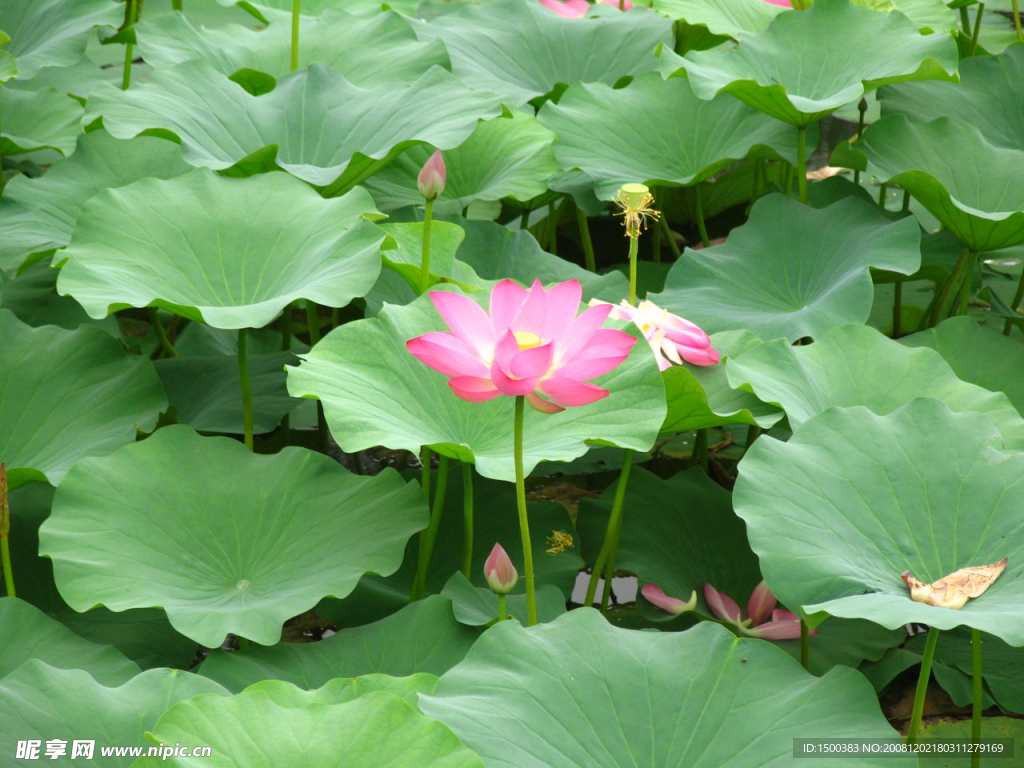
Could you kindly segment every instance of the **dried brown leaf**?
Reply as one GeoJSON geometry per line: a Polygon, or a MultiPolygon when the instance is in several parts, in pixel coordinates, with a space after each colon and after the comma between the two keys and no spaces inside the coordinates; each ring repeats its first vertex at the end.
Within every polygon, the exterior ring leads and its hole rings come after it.
{"type": "Polygon", "coordinates": [[[998,562],[987,565],[962,568],[930,584],[925,584],[911,576],[909,570],[902,573],[902,579],[910,589],[912,600],[930,605],[958,610],[964,606],[969,599],[977,597],[984,593],[1001,574],[1007,565],[1008,557],[998,562]]]}

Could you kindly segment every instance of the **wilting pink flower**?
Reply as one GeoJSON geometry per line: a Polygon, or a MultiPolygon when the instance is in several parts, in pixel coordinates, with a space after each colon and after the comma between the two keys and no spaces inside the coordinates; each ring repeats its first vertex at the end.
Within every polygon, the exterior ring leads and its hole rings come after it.
{"type": "MultiPolygon", "coordinates": [[[[769,640],[795,639],[800,637],[800,618],[794,613],[787,610],[774,608],[778,602],[763,580],[755,589],[748,603],[747,610],[747,618],[743,618],[739,607],[731,597],[714,589],[713,585],[705,584],[704,591],[705,599],[715,618],[733,625],[743,634],[769,640]]],[[[809,634],[817,634],[815,630],[809,634]]]]}
{"type": "Polygon", "coordinates": [[[419,192],[426,200],[434,200],[443,192],[446,182],[446,167],[440,150],[436,150],[423,166],[418,176],[417,181],[419,192]]]}
{"type": "Polygon", "coordinates": [[[508,555],[501,545],[496,543],[485,563],[484,572],[489,587],[494,594],[508,594],[514,587],[518,580],[518,574],[508,555]]]}
{"type": "MultiPolygon", "coordinates": [[[[615,319],[632,321],[641,331],[654,351],[660,369],[665,370],[673,364],[680,364],[684,361],[699,366],[708,366],[719,362],[721,355],[712,347],[709,336],[694,323],[663,310],[651,301],[642,301],[635,308],[624,300],[618,306],[614,306],[609,315],[615,319]]],[[[605,303],[591,299],[590,306],[597,306],[605,303]]]]}
{"type": "Polygon", "coordinates": [[[679,599],[670,597],[665,594],[663,590],[652,583],[648,583],[642,588],[641,593],[646,600],[657,607],[675,615],[679,615],[687,611],[691,611],[695,609],[697,604],[697,592],[693,591],[690,601],[686,602],[679,599]]]}
{"type": "MultiPolygon", "coordinates": [[[[585,0],[539,0],[543,5],[561,16],[571,18],[579,18],[585,15],[587,11],[590,7],[590,3],[585,0]]],[[[619,0],[597,0],[597,2],[607,4],[619,8],[619,0]]],[[[629,10],[633,7],[630,0],[625,0],[623,7],[624,10],[629,10]]]]}
{"type": "Polygon", "coordinates": [[[622,363],[636,340],[622,331],[600,328],[611,310],[611,305],[591,307],[576,317],[583,289],[577,279],[559,283],[546,291],[538,279],[528,291],[509,279],[498,283],[491,293],[489,314],[467,295],[435,290],[429,294],[436,308],[453,332],[431,332],[407,341],[407,350],[425,364],[447,376],[451,390],[460,398],[477,403],[504,395],[523,396],[537,410],[551,414],[567,407],[585,405],[607,396],[610,392],[583,380],[603,375],[622,363]]]}
{"type": "Polygon", "coordinates": [[[763,1],[773,5],[789,8],[792,8],[791,0],[763,0],[763,1]]]}

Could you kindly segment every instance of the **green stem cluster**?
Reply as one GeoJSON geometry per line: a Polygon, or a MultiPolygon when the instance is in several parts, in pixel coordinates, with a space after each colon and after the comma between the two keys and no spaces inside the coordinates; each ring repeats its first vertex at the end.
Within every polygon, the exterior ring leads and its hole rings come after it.
{"type": "Polygon", "coordinates": [[[906,744],[914,744],[917,740],[922,718],[927,689],[930,678],[932,664],[939,636],[939,630],[932,626],[928,632],[922,657],[921,667],[915,693],[915,697],[906,739],[906,744]]]}
{"type": "MultiPolygon", "coordinates": [[[[125,31],[131,30],[139,20],[141,13],[142,0],[126,0],[125,5],[125,19],[123,27],[125,31]]],[[[134,44],[130,42],[125,45],[125,53],[123,77],[122,82],[122,90],[127,91],[130,87],[131,83],[132,65],[134,48],[134,44]]]]}
{"type": "MultiPolygon", "coordinates": [[[[414,580],[410,599],[414,601],[422,599],[426,596],[426,588],[429,566],[431,561],[442,516],[447,489],[449,462],[447,457],[440,454],[437,481],[437,486],[434,492],[428,528],[420,534],[419,541],[417,568],[414,580]]],[[[428,455],[428,461],[424,465],[424,479],[429,478],[430,472],[429,451],[425,450],[428,455]]],[[[424,488],[429,504],[430,498],[429,481],[425,481],[424,488]]]]}
{"type": "MultiPolygon", "coordinates": [[[[613,499],[612,507],[606,528],[602,547],[594,564],[583,605],[589,607],[593,605],[598,583],[604,573],[606,580],[606,585],[610,585],[614,570],[614,563],[621,531],[625,496],[634,455],[632,450],[626,449],[623,456],[623,463],[613,499]]],[[[611,588],[606,586],[606,591],[611,588]]]]}
{"type": "Polygon", "coordinates": [[[523,448],[525,396],[515,396],[514,432],[514,452],[517,506],[524,561],[525,579],[525,587],[527,602],[527,625],[532,626],[538,623],[535,590],[535,576],[526,500],[523,448]]]}

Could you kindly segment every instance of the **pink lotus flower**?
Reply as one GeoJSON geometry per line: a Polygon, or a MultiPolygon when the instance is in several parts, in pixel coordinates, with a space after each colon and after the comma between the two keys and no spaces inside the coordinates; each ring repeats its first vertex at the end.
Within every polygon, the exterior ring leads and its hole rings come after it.
{"type": "MultiPolygon", "coordinates": [[[[585,0],[540,0],[541,4],[559,15],[569,18],[579,18],[585,15],[591,4],[585,0]]],[[[598,0],[596,1],[619,8],[619,0],[598,0]]],[[[630,0],[625,0],[623,7],[624,10],[629,10],[633,7],[630,0]]]]}
{"type": "MultiPolygon", "coordinates": [[[[654,351],[660,370],[668,369],[673,363],[681,365],[683,361],[700,366],[708,366],[719,362],[721,356],[711,345],[710,337],[695,324],[660,308],[651,301],[643,301],[635,308],[624,300],[610,311],[610,316],[615,319],[632,321],[641,331],[654,351]]],[[[590,306],[598,306],[606,303],[591,299],[590,306]]]]}
{"type": "Polygon", "coordinates": [[[515,586],[518,580],[518,573],[506,552],[500,544],[496,543],[485,563],[484,570],[486,580],[490,589],[493,593],[501,595],[509,593],[515,586]]]}
{"type": "Polygon", "coordinates": [[[695,610],[697,603],[697,592],[693,591],[690,601],[686,602],[679,599],[670,597],[665,594],[663,590],[652,583],[648,583],[642,588],[641,593],[646,600],[657,607],[675,615],[679,615],[685,612],[695,610]]]}
{"type": "Polygon", "coordinates": [[[446,182],[446,167],[440,150],[436,150],[426,162],[418,175],[417,182],[419,193],[427,200],[434,200],[443,192],[446,182]]]}
{"type": "Polygon", "coordinates": [[[773,5],[779,6],[787,8],[792,8],[791,0],[763,0],[763,1],[773,5]]]}
{"type": "Polygon", "coordinates": [[[586,405],[607,396],[610,392],[583,380],[603,375],[622,363],[637,339],[621,331],[601,328],[611,309],[611,305],[592,307],[576,317],[583,290],[578,280],[565,281],[546,291],[538,279],[528,291],[509,279],[497,283],[490,297],[490,315],[468,296],[437,290],[429,294],[436,308],[453,332],[432,332],[407,341],[408,351],[431,368],[449,377],[449,386],[459,398],[478,403],[504,395],[523,396],[538,412],[553,413],[568,407],[586,405]]]}
{"type": "MultiPolygon", "coordinates": [[[[763,580],[755,589],[748,603],[747,610],[747,619],[743,618],[739,607],[731,597],[714,589],[713,585],[705,584],[704,591],[705,599],[714,616],[721,621],[732,624],[744,635],[770,640],[798,639],[800,635],[800,618],[794,613],[787,610],[774,608],[778,602],[763,580]]],[[[809,634],[817,634],[815,630],[809,634]]]]}

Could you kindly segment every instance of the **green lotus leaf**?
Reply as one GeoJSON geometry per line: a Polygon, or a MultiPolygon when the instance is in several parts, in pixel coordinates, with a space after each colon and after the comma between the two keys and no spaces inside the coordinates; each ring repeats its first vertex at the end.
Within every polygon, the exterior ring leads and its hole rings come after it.
{"type": "Polygon", "coordinates": [[[1018,343],[992,330],[979,325],[974,319],[967,317],[956,317],[944,321],[934,328],[900,339],[900,343],[913,347],[928,347],[938,352],[960,378],[994,392],[1003,392],[1020,412],[1024,414],[1024,380],[1019,373],[1024,367],[1024,348],[1018,343]]]}
{"type": "Polygon", "coordinates": [[[727,243],[699,251],[688,250],[670,269],[663,293],[648,296],[659,306],[686,318],[710,333],[744,328],[765,339],[784,337],[792,341],[807,336],[817,338],[832,327],[851,322],[865,322],[870,314],[874,293],[868,266],[910,275],[920,264],[919,227],[912,217],[892,221],[873,205],[849,197],[820,210],[774,193],[754,202],[747,223],[732,230],[727,243]]]}
{"type": "Polygon", "coordinates": [[[0,623],[5,628],[0,638],[0,683],[26,662],[43,663],[63,669],[85,670],[98,682],[113,685],[119,685],[133,678],[140,671],[138,666],[114,647],[90,642],[23,600],[13,597],[2,597],[0,601],[0,623]]]}
{"type": "Polygon", "coordinates": [[[540,121],[558,136],[555,152],[561,169],[579,169],[598,181],[595,192],[600,199],[611,199],[622,183],[641,182],[651,185],[691,185],[707,179],[749,154],[786,158],[796,163],[796,136],[792,129],[725,94],[707,102],[696,96],[685,78],[663,80],[656,72],[639,75],[627,88],[614,89],[602,83],[572,85],[556,104],[548,101],[539,114],[540,121]]]}
{"type": "MultiPolygon", "coordinates": [[[[793,765],[794,738],[899,738],[880,712],[872,687],[854,670],[840,666],[818,679],[805,673],[793,659],[764,641],[738,638],[720,625],[705,623],[683,633],[640,632],[612,627],[596,610],[584,608],[566,614],[554,622],[525,629],[516,622],[502,622],[486,632],[464,661],[440,678],[434,696],[421,696],[421,711],[445,723],[493,768],[529,765],[606,768],[623,765],[758,768],[793,765]],[[786,706],[764,706],[766,699],[786,702],[786,706]]],[[[916,758],[858,757],[858,765],[915,766],[916,758]]],[[[815,765],[848,764],[848,758],[814,758],[815,765]]]]}
{"type": "Polygon", "coordinates": [[[889,414],[918,397],[927,397],[942,401],[954,412],[978,412],[986,414],[999,427],[1008,445],[1018,449],[1024,448],[1024,421],[1006,396],[959,379],[937,352],[923,349],[913,350],[867,326],[850,324],[831,329],[810,346],[793,347],[783,338],[768,342],[730,360],[727,370],[730,384],[737,388],[747,384],[764,401],[778,404],[785,410],[791,427],[796,430],[809,419],[832,407],[864,406],[881,415],[889,414]]]}
{"type": "Polygon", "coordinates": [[[714,426],[730,424],[747,424],[767,428],[781,420],[784,414],[776,406],[763,402],[750,392],[733,388],[729,383],[727,371],[731,359],[763,343],[761,339],[748,331],[728,331],[715,334],[711,337],[713,347],[724,357],[723,363],[710,366],[681,365],[672,367],[663,372],[668,410],[662,433],[683,432],[714,426]]]}
{"type": "Polygon", "coordinates": [[[45,480],[56,486],[75,462],[84,457],[104,455],[135,440],[137,430],[148,431],[154,427],[159,413],[167,407],[166,397],[149,359],[130,359],[117,342],[101,330],[87,326],[71,332],[51,325],[36,329],[22,323],[8,310],[0,310],[0,459],[7,464],[11,489],[30,481],[45,480]]]}
{"type": "Polygon", "coordinates": [[[316,643],[302,644],[283,643],[269,648],[252,647],[238,652],[212,651],[200,668],[200,673],[220,683],[232,691],[240,691],[252,684],[269,678],[283,680],[305,688],[317,688],[338,677],[356,677],[376,673],[403,676],[419,673],[442,674],[461,660],[477,638],[478,632],[457,622],[452,613],[452,602],[447,598],[435,595],[408,605],[398,612],[378,622],[341,631],[316,643]]]}
{"type": "MultiPolygon", "coordinates": [[[[237,351],[238,335],[202,325],[191,324],[174,344],[180,356],[157,360],[154,364],[179,422],[199,431],[244,434],[244,422],[237,351]]],[[[259,434],[273,431],[284,417],[305,402],[287,395],[285,365],[298,363],[294,352],[281,352],[281,333],[262,329],[249,334],[247,339],[248,365],[253,406],[254,433],[259,434]]]]}
{"type": "MultiPolygon", "coordinates": [[[[462,573],[457,571],[452,575],[441,594],[451,599],[455,617],[459,622],[471,626],[482,626],[496,621],[498,614],[498,596],[486,587],[475,587],[462,573]]],[[[566,611],[566,598],[556,586],[548,584],[538,586],[536,591],[538,620],[542,622],[551,621],[566,611]]],[[[507,596],[507,613],[509,617],[524,620],[527,615],[527,609],[525,593],[507,596]]]]}
{"type": "Polygon", "coordinates": [[[469,6],[434,20],[423,32],[441,38],[448,47],[454,73],[466,81],[496,92],[518,105],[551,91],[561,84],[570,85],[580,82],[601,82],[612,85],[624,77],[658,69],[658,61],[652,54],[659,43],[672,44],[671,22],[642,8],[613,18],[591,18],[584,22],[559,16],[533,0],[498,0],[483,6],[469,6]]]}
{"type": "Polygon", "coordinates": [[[146,671],[113,687],[98,681],[83,670],[56,668],[38,660],[32,660],[0,681],[0,714],[9,733],[22,739],[38,739],[44,744],[51,739],[64,739],[67,743],[65,765],[92,766],[97,758],[106,766],[130,766],[135,756],[100,757],[100,748],[117,746],[149,748],[142,734],[152,727],[167,709],[178,702],[203,694],[213,697],[226,697],[227,691],[214,682],[191,673],[165,668],[146,671]],[[90,758],[69,759],[76,739],[94,740],[94,750],[90,758]]]}
{"type": "MultiPolygon", "coordinates": [[[[427,332],[448,330],[428,297],[424,295],[408,306],[385,305],[377,318],[352,322],[332,331],[295,367],[289,367],[288,389],[293,396],[313,396],[322,400],[329,427],[343,450],[353,452],[379,445],[416,452],[424,444],[461,461],[473,461],[482,476],[511,481],[515,478],[512,449],[513,398],[503,397],[483,403],[469,403],[453,395],[445,377],[426,367],[406,351],[406,341],[427,332]]],[[[572,408],[556,414],[526,413],[523,466],[528,474],[540,460],[570,460],[586,452],[586,440],[600,440],[643,451],[652,445],[665,415],[663,385],[649,346],[638,342],[622,365],[594,381],[611,394],[590,405],[572,408]]],[[[471,294],[472,299],[484,302],[490,297],[482,291],[471,294]]]]}
{"type": "MultiPolygon", "coordinates": [[[[857,669],[862,662],[879,660],[891,649],[907,639],[905,629],[890,630],[866,620],[831,618],[820,625],[816,633],[809,638],[809,650],[808,669],[812,674],[820,675],[839,664],[857,669]]],[[[799,661],[801,657],[800,639],[773,641],[775,645],[799,661]]]]}
{"type": "Polygon", "coordinates": [[[487,91],[471,90],[450,73],[436,66],[410,84],[386,83],[368,89],[353,85],[327,66],[316,64],[281,78],[272,92],[257,98],[202,61],[188,61],[169,69],[157,71],[149,81],[124,92],[109,83],[95,87],[86,109],[86,121],[102,116],[106,131],[123,140],[147,131],[170,132],[181,143],[182,157],[192,165],[219,170],[237,167],[240,172],[265,170],[276,165],[312,184],[327,185],[337,181],[351,164],[356,175],[374,166],[368,161],[392,158],[414,144],[424,142],[446,150],[463,142],[476,127],[477,119],[499,114],[497,98],[487,91]],[[351,163],[358,154],[361,163],[351,163]]]}
{"type": "Polygon", "coordinates": [[[53,558],[56,583],[68,604],[81,611],[100,603],[114,610],[162,605],[176,630],[204,645],[217,648],[229,631],[268,646],[279,641],[282,622],[312,607],[323,595],[346,596],[366,571],[388,574],[399,568],[407,540],[426,524],[427,514],[420,490],[389,470],[372,478],[351,475],[327,456],[292,447],[272,456],[254,455],[237,442],[226,438],[202,438],[185,426],[172,426],[107,458],[79,461],[55,499],[51,516],[40,528],[40,552],[53,558]],[[292,568],[299,551],[308,568],[292,568]]]}
{"type": "Polygon", "coordinates": [[[0,84],[18,76],[18,68],[16,59],[9,53],[5,51],[0,51],[0,84]]]}
{"type": "Polygon", "coordinates": [[[1012,47],[1002,56],[981,56],[964,59],[960,67],[960,83],[932,82],[907,83],[886,87],[878,92],[883,115],[903,114],[917,122],[924,122],[945,117],[969,122],[976,127],[990,144],[997,147],[1020,150],[1024,147],[1024,94],[1018,86],[1024,76],[1024,47],[1012,47]]]}
{"type": "Polygon", "coordinates": [[[124,9],[110,0],[11,0],[0,5],[0,26],[11,39],[5,50],[18,60],[19,79],[27,80],[33,77],[44,67],[64,67],[74,64],[84,54],[87,42],[94,27],[107,25],[116,26],[123,21],[124,9]]]}
{"type": "Polygon", "coordinates": [[[324,199],[305,184],[281,172],[234,180],[199,168],[174,180],[146,179],[96,195],[83,206],[57,285],[59,293],[74,296],[92,317],[103,317],[120,308],[158,306],[219,328],[261,327],[269,323],[293,300],[303,297],[328,306],[342,307],[371,288],[380,270],[379,246],[385,234],[364,218],[376,211],[366,190],[356,189],[341,198],[324,199]]]}
{"type": "MultiPolygon", "coordinates": [[[[440,41],[420,42],[410,21],[391,10],[365,20],[358,19],[341,10],[329,9],[319,18],[300,16],[299,68],[315,63],[330,67],[355,85],[366,87],[388,82],[412,82],[434,65],[448,68],[450,64],[446,49],[440,41]]],[[[165,69],[189,60],[203,60],[223,75],[231,76],[241,69],[253,70],[277,78],[290,72],[291,34],[290,14],[274,14],[268,27],[260,31],[234,24],[215,28],[195,27],[184,14],[176,13],[145,19],[136,26],[139,49],[145,61],[158,69],[165,69]]]]}
{"type": "Polygon", "coordinates": [[[653,7],[655,11],[672,19],[683,21],[690,25],[702,25],[712,34],[739,38],[745,34],[755,34],[763,31],[777,15],[783,12],[786,8],[760,0],[654,0],[653,7]]]}
{"type": "Polygon", "coordinates": [[[973,122],[939,118],[926,123],[910,122],[904,114],[892,114],[875,123],[854,146],[862,152],[882,181],[901,185],[967,247],[975,251],[995,250],[1024,243],[1024,188],[1018,182],[1024,172],[1024,151],[991,145],[973,122]]]}
{"type": "Polygon", "coordinates": [[[144,669],[160,666],[188,668],[196,656],[197,644],[173,630],[161,609],[137,609],[116,613],[101,607],[82,613],[72,610],[61,597],[54,582],[51,559],[38,556],[38,528],[50,513],[54,489],[45,483],[31,483],[12,492],[10,498],[12,517],[9,541],[12,565],[18,596],[70,629],[79,636],[102,646],[112,646],[144,669]]]}
{"type": "MultiPolygon", "coordinates": [[[[476,290],[479,279],[473,271],[454,259],[455,253],[465,237],[465,231],[456,224],[438,220],[431,222],[430,235],[430,286],[442,282],[453,282],[465,291],[476,290]]],[[[379,225],[390,239],[386,244],[394,243],[395,247],[382,251],[383,264],[402,277],[411,289],[407,299],[411,301],[419,290],[422,268],[424,222],[404,222],[400,223],[386,223],[379,225]]]]}
{"type": "Polygon", "coordinates": [[[18,90],[5,87],[0,90],[0,113],[4,114],[0,133],[0,151],[4,155],[12,155],[44,149],[53,149],[66,156],[74,151],[76,140],[80,132],[80,122],[83,112],[81,104],[74,99],[52,88],[43,89],[38,92],[18,90]]]}
{"type": "MultiPolygon", "coordinates": [[[[509,118],[501,117],[479,123],[475,131],[460,146],[444,152],[447,174],[445,189],[435,202],[434,214],[460,213],[471,203],[477,201],[495,201],[508,196],[524,202],[547,191],[547,182],[558,170],[552,146],[554,135],[531,116],[517,113],[509,118]]],[[[375,175],[366,185],[382,209],[389,210],[411,205],[421,205],[423,200],[417,189],[416,178],[420,170],[433,152],[432,147],[418,146],[409,149],[392,164],[375,175]]]]}
{"type": "MultiPolygon", "coordinates": [[[[381,13],[385,6],[407,16],[415,16],[420,0],[346,0],[305,0],[300,7],[303,14],[319,15],[333,8],[343,7],[346,12],[359,17],[371,17],[381,13]]],[[[215,0],[218,4],[226,6],[236,4],[264,23],[269,23],[275,11],[291,11],[293,0],[215,0]]]]}
{"type": "Polygon", "coordinates": [[[935,79],[956,80],[958,56],[955,42],[949,34],[922,35],[914,23],[900,12],[884,14],[855,5],[845,0],[818,0],[807,12],[779,14],[762,33],[744,37],[739,47],[729,50],[695,51],[681,57],[668,50],[662,52],[662,72],[667,76],[678,75],[683,68],[699,98],[710,100],[723,91],[781,121],[797,126],[806,126],[881,85],[912,80],[935,79]]]}
{"type": "MultiPolygon", "coordinates": [[[[203,761],[215,765],[342,765],[353,768],[378,768],[384,765],[414,765],[426,768],[483,768],[483,763],[443,724],[425,717],[394,693],[382,691],[369,692],[350,700],[350,692],[344,686],[336,693],[301,691],[275,681],[265,681],[231,697],[200,695],[169,708],[147,735],[154,743],[202,745],[211,747],[212,755],[203,761]]],[[[139,758],[133,765],[143,768],[161,766],[189,766],[194,760],[175,756],[139,758]]]]}
{"type": "MultiPolygon", "coordinates": [[[[757,561],[747,542],[745,526],[732,510],[730,494],[698,468],[681,472],[665,480],[638,466],[631,471],[623,509],[623,521],[615,569],[637,574],[640,587],[649,582],[655,583],[669,595],[686,601],[695,590],[702,601],[704,584],[709,583],[744,604],[761,579],[757,561]]],[[[601,546],[615,491],[614,482],[599,499],[581,498],[577,522],[588,562],[593,563],[601,546]]]]}
{"type": "Polygon", "coordinates": [[[910,623],[922,623],[942,630],[964,625],[986,631],[1015,646],[1024,645],[1024,617],[1018,609],[1024,589],[1024,521],[1019,513],[1024,500],[1024,454],[1006,449],[1001,435],[989,417],[978,413],[954,413],[941,401],[921,398],[883,417],[863,407],[830,409],[803,424],[787,443],[762,436],[742,460],[734,495],[735,510],[747,523],[748,535],[768,583],[783,604],[847,618],[864,618],[891,629],[910,623]],[[914,602],[900,576],[906,570],[923,583],[931,583],[963,567],[991,564],[1009,556],[1009,567],[987,591],[958,611],[914,602]]]}
{"type": "Polygon", "coordinates": [[[920,30],[922,34],[941,33],[957,30],[957,22],[954,13],[942,0],[851,0],[854,4],[880,12],[887,13],[898,11],[908,17],[920,30]]]}
{"type": "Polygon", "coordinates": [[[180,158],[180,151],[173,143],[150,137],[141,137],[128,141],[118,141],[102,130],[80,136],[72,157],[55,165],[41,177],[33,179],[23,175],[15,176],[6,187],[0,205],[0,268],[11,269],[18,267],[30,256],[66,246],[70,240],[76,219],[86,201],[105,189],[121,187],[143,178],[152,177],[167,179],[182,175],[192,168],[180,158]]]}

